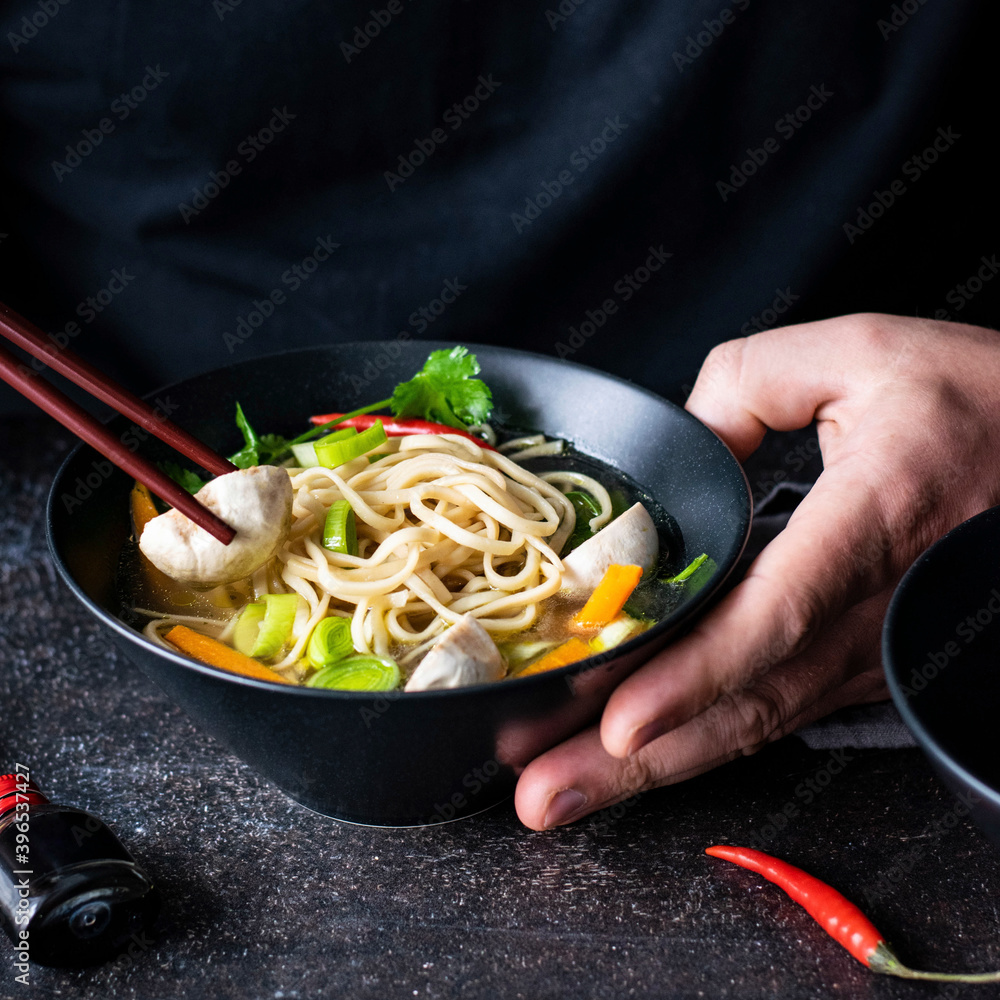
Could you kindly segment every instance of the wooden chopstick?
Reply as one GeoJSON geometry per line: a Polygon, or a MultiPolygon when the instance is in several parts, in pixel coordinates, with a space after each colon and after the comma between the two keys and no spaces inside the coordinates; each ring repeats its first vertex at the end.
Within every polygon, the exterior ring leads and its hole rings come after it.
{"type": "Polygon", "coordinates": [[[129,449],[94,417],[36,373],[27,368],[14,354],[0,345],[0,377],[18,391],[127,473],[146,485],[152,492],[177,509],[224,544],[229,544],[237,533],[189,493],[148,461],[129,449]]]}
{"type": "Polygon", "coordinates": [[[133,394],[86,361],[68,349],[59,347],[36,326],[0,301],[0,333],[7,339],[136,423],[206,470],[218,476],[233,471],[237,468],[188,432],[174,424],[143,400],[133,394]]]}

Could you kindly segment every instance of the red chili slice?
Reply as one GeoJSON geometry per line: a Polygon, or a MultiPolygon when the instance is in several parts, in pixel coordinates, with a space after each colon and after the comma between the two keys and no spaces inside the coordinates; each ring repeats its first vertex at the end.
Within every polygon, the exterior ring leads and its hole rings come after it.
{"type": "MultiPolygon", "coordinates": [[[[388,436],[400,436],[412,434],[456,434],[467,438],[486,450],[496,450],[493,446],[482,439],[466,432],[446,425],[416,418],[392,418],[370,414],[366,414],[348,418],[336,426],[341,427],[354,427],[360,431],[368,428],[377,420],[381,420],[388,436]]],[[[339,419],[343,414],[334,412],[321,415],[312,416],[310,420],[315,425],[321,425],[339,419]]]]}

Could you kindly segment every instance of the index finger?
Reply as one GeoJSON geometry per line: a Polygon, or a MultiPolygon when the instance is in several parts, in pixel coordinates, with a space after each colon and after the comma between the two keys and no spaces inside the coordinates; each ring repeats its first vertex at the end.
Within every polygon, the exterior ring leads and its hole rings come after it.
{"type": "Polygon", "coordinates": [[[915,347],[914,337],[901,336],[894,328],[894,317],[867,314],[806,323],[772,330],[720,344],[707,356],[685,408],[714,430],[742,461],[756,449],[767,429],[790,430],[804,427],[850,393],[892,377],[892,371],[915,347]]]}

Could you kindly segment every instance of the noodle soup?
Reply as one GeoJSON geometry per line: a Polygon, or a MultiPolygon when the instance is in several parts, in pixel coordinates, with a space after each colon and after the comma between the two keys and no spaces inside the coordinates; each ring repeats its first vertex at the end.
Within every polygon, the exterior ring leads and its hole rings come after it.
{"type": "MultiPolygon", "coordinates": [[[[565,665],[633,638],[671,610],[680,588],[661,581],[666,570],[682,565],[683,549],[675,523],[646,493],[616,470],[539,436],[514,439],[496,450],[463,434],[413,434],[389,439],[375,449],[332,468],[317,465],[287,467],[292,494],[291,527],[274,556],[249,577],[208,589],[193,588],[159,571],[131,545],[123,572],[125,613],[155,642],[170,648],[189,632],[255,660],[275,681],[363,690],[424,689],[493,681],[565,665]],[[642,552],[642,582],[627,593],[628,602],[607,620],[579,621],[594,586],[572,586],[570,547],[585,557],[589,542],[638,508],[652,525],[653,540],[619,542],[623,554],[642,552]],[[335,509],[350,519],[353,545],[331,544],[327,534],[335,509]],[[285,621],[281,635],[269,620],[280,602],[285,621]],[[434,649],[433,682],[414,687],[431,662],[434,649]],[[274,647],[263,655],[266,630],[274,647]],[[319,634],[332,637],[324,650],[319,634]]],[[[196,641],[187,651],[198,659],[241,672],[239,660],[213,661],[196,641]]]]}

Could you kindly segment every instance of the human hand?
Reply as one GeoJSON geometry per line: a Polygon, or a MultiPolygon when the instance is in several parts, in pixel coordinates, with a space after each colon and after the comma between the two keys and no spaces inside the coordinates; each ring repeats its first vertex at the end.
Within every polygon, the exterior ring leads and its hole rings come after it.
{"type": "Polygon", "coordinates": [[[654,657],[613,691],[600,722],[534,760],[520,777],[514,801],[524,824],[538,830],[574,820],[647,789],[683,780],[761,746],[838,708],[888,697],[878,654],[881,623],[895,585],[914,559],[932,542],[966,518],[1000,502],[1000,452],[995,437],[1000,421],[1000,333],[966,325],[872,314],[843,317],[774,330],[720,345],[707,357],[686,408],[719,434],[741,461],[757,448],[767,428],[790,430],[816,423],[825,470],[785,527],[752,564],[745,578],[686,636],[654,657]]]}

